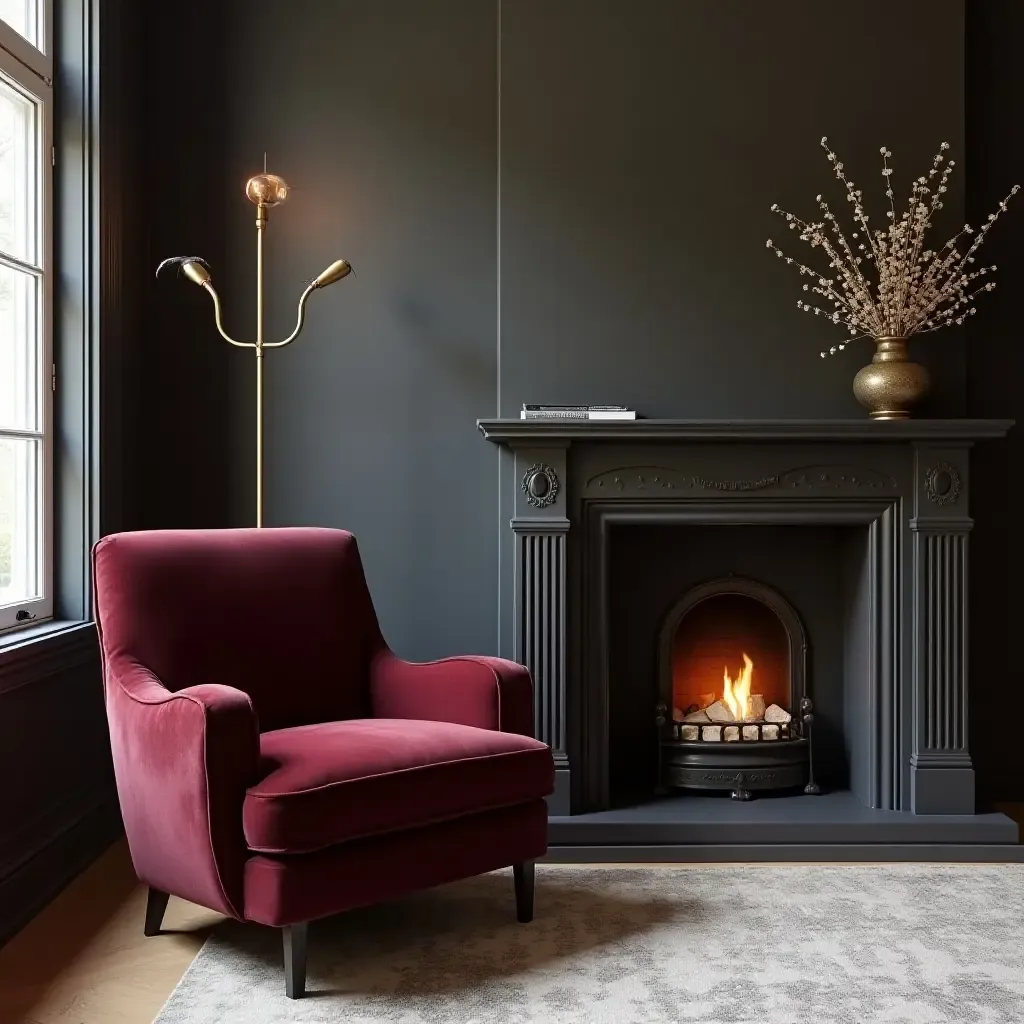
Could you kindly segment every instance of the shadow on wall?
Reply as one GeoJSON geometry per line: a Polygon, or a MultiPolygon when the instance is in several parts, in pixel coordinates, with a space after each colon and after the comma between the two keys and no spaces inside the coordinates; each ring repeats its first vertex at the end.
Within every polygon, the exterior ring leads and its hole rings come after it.
{"type": "MultiPolygon", "coordinates": [[[[972,454],[972,516],[977,524],[971,536],[971,649],[969,654],[971,749],[978,775],[979,794],[998,801],[1024,800],[1024,747],[1007,723],[1007,706],[1016,715],[1016,697],[1008,692],[1017,660],[1014,636],[1019,629],[1020,581],[1024,576],[1024,540],[1020,526],[1024,446],[1024,345],[1021,341],[1020,304],[1024,274],[1024,195],[1018,195],[985,244],[986,263],[996,263],[998,288],[978,303],[978,314],[970,322],[967,368],[969,416],[1014,418],[1017,424],[1004,441],[979,446],[972,454]]],[[[1024,6],[1016,0],[988,0],[966,4],[967,56],[968,220],[973,224],[982,221],[1015,181],[1024,185],[1024,136],[1015,127],[1024,111],[1024,64],[1020,59],[1019,42],[1024,36],[1024,6]]]]}

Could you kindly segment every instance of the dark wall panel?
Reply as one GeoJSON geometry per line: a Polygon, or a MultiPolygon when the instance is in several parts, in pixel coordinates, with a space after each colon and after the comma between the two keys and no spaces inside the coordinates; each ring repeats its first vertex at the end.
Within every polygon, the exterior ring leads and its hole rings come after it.
{"type": "MultiPolygon", "coordinates": [[[[1024,465],[1024,347],[1021,342],[1020,299],[1024,279],[1024,194],[1018,196],[985,244],[986,262],[997,264],[999,285],[971,322],[967,383],[969,413],[978,416],[1010,416],[1018,423],[1004,443],[980,446],[973,456],[972,488],[977,526],[972,538],[971,746],[985,791],[1000,800],[1024,799],[1024,745],[1005,732],[1008,685],[1014,689],[1015,641],[1021,610],[1020,582],[1024,575],[1024,543],[1019,526],[1024,465]]],[[[1017,0],[971,0],[967,6],[968,210],[975,222],[987,216],[1015,181],[1024,186],[1024,137],[1016,127],[1024,115],[1024,69],[1019,52],[1024,35],[1024,6],[1017,0]]]]}
{"type": "MultiPolygon", "coordinates": [[[[255,212],[240,190],[268,152],[268,167],[295,186],[287,204],[272,212],[267,241],[267,334],[280,338],[292,330],[297,297],[306,283],[337,256],[350,259],[357,275],[311,298],[305,331],[294,346],[267,356],[267,525],[311,524],[349,528],[357,535],[384,630],[402,653],[414,657],[494,649],[497,542],[493,523],[498,457],[474,430],[474,419],[496,408],[496,4],[469,0],[297,3],[282,17],[280,4],[248,0],[232,5],[227,63],[226,173],[217,190],[227,214],[228,266],[222,275],[231,331],[250,336],[253,329],[255,212]]],[[[253,363],[248,353],[232,352],[233,520],[253,523],[253,363]]]]}
{"type": "MultiPolygon", "coordinates": [[[[818,141],[826,135],[874,206],[876,223],[885,219],[879,148],[884,142],[895,154],[897,191],[909,189],[910,176],[923,173],[942,140],[963,156],[963,1],[929,0],[926,18],[919,3],[864,0],[854,4],[823,4],[815,0],[632,0],[516,0],[503,5],[501,127],[501,411],[507,416],[523,402],[624,402],[651,416],[738,417],[863,415],[850,392],[854,372],[872,355],[869,342],[826,362],[817,353],[844,336],[795,308],[800,279],[765,249],[765,238],[783,238],[795,257],[802,246],[768,210],[772,203],[811,217],[819,191],[846,215],[847,205],[818,141]]],[[[935,369],[937,384],[931,413],[957,416],[963,409],[962,342],[947,331],[920,345],[918,354],[935,369]]],[[[945,212],[948,224],[958,224],[962,204],[958,178],[945,212]]]]}
{"type": "Polygon", "coordinates": [[[98,654],[92,631],[80,630],[63,635],[46,656],[24,649],[6,652],[0,679],[0,744],[8,783],[0,793],[0,819],[5,824],[0,832],[0,945],[115,838],[119,827],[103,704],[98,654]]]}
{"type": "Polygon", "coordinates": [[[130,342],[126,373],[128,415],[135,426],[126,441],[126,504],[133,528],[215,528],[230,525],[228,475],[234,460],[230,444],[230,408],[224,400],[230,374],[228,347],[213,330],[209,298],[182,277],[168,274],[154,280],[155,267],[166,257],[199,255],[211,263],[216,283],[224,265],[224,198],[218,186],[224,159],[224,118],[225,84],[222,65],[227,27],[220,4],[201,8],[148,4],[142,28],[125,35],[146,38],[145,50],[134,55],[141,68],[135,102],[141,120],[121,145],[135,148],[143,179],[125,184],[136,189],[133,228],[143,266],[129,265],[123,270],[144,303],[144,329],[130,342]]]}

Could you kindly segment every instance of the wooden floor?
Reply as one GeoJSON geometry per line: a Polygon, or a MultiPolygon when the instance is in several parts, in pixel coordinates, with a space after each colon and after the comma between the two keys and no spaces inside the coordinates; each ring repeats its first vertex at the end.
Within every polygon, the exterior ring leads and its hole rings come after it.
{"type": "MultiPolygon", "coordinates": [[[[20,933],[0,950],[0,1024],[150,1024],[221,916],[172,897],[164,921],[165,934],[147,940],[142,933],[146,891],[136,880],[125,843],[116,843],[20,933]]],[[[1024,803],[999,807],[1024,827],[1024,803]]]]}
{"type": "Polygon", "coordinates": [[[0,951],[0,1024],[150,1024],[221,916],[177,899],[170,900],[163,926],[171,933],[147,940],[142,933],[146,893],[136,880],[125,843],[119,842],[112,847],[0,951]]]}

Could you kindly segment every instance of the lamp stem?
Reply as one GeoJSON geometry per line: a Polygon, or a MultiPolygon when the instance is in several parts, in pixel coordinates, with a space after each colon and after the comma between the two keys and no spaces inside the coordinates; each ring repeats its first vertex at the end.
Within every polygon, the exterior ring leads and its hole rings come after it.
{"type": "Polygon", "coordinates": [[[267,218],[266,206],[260,203],[257,209],[257,279],[256,340],[255,345],[256,361],[256,527],[261,528],[263,524],[263,371],[264,367],[263,268],[263,241],[267,218]]]}

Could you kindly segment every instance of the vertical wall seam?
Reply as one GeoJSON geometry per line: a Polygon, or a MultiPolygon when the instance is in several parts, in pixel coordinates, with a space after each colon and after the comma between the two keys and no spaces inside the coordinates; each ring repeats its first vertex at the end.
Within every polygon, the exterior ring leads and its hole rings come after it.
{"type": "Polygon", "coordinates": [[[502,198],[502,0],[496,0],[496,73],[497,77],[496,88],[496,232],[496,414],[500,419],[501,413],[501,343],[502,339],[501,308],[501,274],[502,248],[501,244],[502,214],[501,202],[502,198]]]}
{"type": "MultiPolygon", "coordinates": [[[[496,397],[496,416],[501,416],[501,165],[502,123],[501,114],[502,42],[501,38],[502,20],[502,0],[496,0],[496,190],[495,205],[496,247],[496,397]]],[[[496,653],[501,654],[502,618],[502,555],[504,535],[502,524],[502,453],[499,445],[495,454],[498,478],[497,499],[499,507],[498,514],[497,575],[498,579],[497,594],[497,630],[496,653]]]]}

